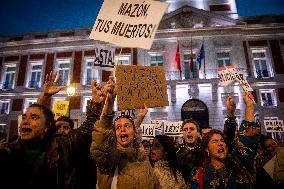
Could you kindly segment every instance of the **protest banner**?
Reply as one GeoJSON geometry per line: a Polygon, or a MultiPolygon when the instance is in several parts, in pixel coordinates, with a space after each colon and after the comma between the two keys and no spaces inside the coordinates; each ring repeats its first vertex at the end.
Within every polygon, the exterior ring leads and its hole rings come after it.
{"type": "Polygon", "coordinates": [[[54,118],[54,120],[56,120],[61,116],[65,116],[67,115],[67,111],[69,106],[69,101],[57,101],[57,103],[56,101],[54,105],[54,109],[53,111],[55,115],[54,118]]]}
{"type": "Polygon", "coordinates": [[[151,120],[151,124],[155,125],[154,126],[156,135],[161,135],[165,133],[163,133],[164,129],[163,128],[165,120],[151,120]]]}
{"type": "Polygon", "coordinates": [[[155,131],[154,126],[156,125],[152,124],[141,124],[140,126],[142,130],[142,137],[155,137],[155,131]]]}
{"type": "Polygon", "coordinates": [[[222,86],[228,86],[234,83],[235,81],[239,82],[244,91],[253,91],[253,90],[246,79],[246,78],[242,70],[239,69],[234,66],[227,66],[223,67],[218,67],[218,78],[220,79],[219,81],[222,86]]]}
{"type": "Polygon", "coordinates": [[[182,128],[182,123],[183,123],[182,121],[174,122],[169,122],[167,120],[164,124],[164,133],[165,135],[176,136],[182,136],[183,133],[182,128]]]}
{"type": "Polygon", "coordinates": [[[117,94],[118,110],[136,109],[140,109],[145,102],[148,108],[152,107],[156,107],[167,106],[168,104],[167,86],[165,77],[164,68],[157,66],[132,66],[120,65],[115,67],[115,72],[117,88],[117,94]]]}
{"type": "Polygon", "coordinates": [[[169,3],[160,2],[151,0],[104,0],[103,4],[98,15],[90,36],[91,39],[104,41],[124,47],[130,47],[139,48],[150,49],[157,29],[160,21],[169,3]]]}
{"type": "Polygon", "coordinates": [[[264,125],[267,133],[268,132],[284,132],[284,129],[283,120],[264,120],[264,125]]]}
{"type": "Polygon", "coordinates": [[[95,50],[95,58],[92,66],[95,67],[107,67],[114,68],[115,62],[115,48],[110,46],[104,45],[96,45],[95,50]]]}

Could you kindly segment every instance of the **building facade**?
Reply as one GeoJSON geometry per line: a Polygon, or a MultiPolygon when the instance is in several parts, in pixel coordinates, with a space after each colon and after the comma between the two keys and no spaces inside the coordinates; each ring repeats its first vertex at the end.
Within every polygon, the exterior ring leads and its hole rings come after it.
{"type": "MultiPolygon", "coordinates": [[[[116,56],[117,64],[132,65],[163,66],[166,73],[169,107],[151,108],[145,120],[146,124],[153,120],[160,120],[177,121],[181,120],[181,109],[185,102],[191,99],[199,99],[207,106],[209,113],[209,126],[221,130],[226,116],[225,102],[228,95],[233,95],[237,103],[236,115],[239,121],[244,118],[244,103],[242,99],[242,89],[237,83],[232,86],[223,87],[218,84],[217,67],[235,65],[244,71],[250,84],[254,90],[253,93],[257,101],[256,117],[263,126],[263,119],[277,119],[284,120],[284,26],[283,17],[251,17],[238,20],[226,15],[218,14],[186,5],[165,14],[159,26],[152,46],[150,50],[131,48],[124,48],[116,47],[116,56]],[[203,43],[205,51],[205,62],[201,72],[195,60],[203,43]],[[178,69],[175,60],[176,51],[178,44],[182,66],[182,75],[178,69]],[[193,70],[189,72],[190,52],[191,48],[194,61],[193,70]]],[[[88,38],[91,28],[55,31],[40,33],[31,33],[14,36],[0,36],[0,69],[1,73],[0,108],[0,133],[7,138],[17,135],[18,121],[19,117],[29,105],[36,102],[44,82],[45,75],[55,70],[60,76],[60,85],[66,85],[73,84],[77,90],[75,96],[69,98],[65,90],[53,97],[50,103],[51,109],[55,101],[62,100],[70,100],[71,111],[70,116],[78,127],[85,119],[86,103],[91,97],[90,85],[93,78],[100,82],[105,82],[109,75],[113,74],[113,69],[100,67],[96,68],[90,66],[94,59],[94,49],[97,44],[104,44],[103,42],[93,41],[88,38]]],[[[281,137],[280,133],[273,136],[281,137]]],[[[265,132],[264,127],[261,132],[265,132]]]]}

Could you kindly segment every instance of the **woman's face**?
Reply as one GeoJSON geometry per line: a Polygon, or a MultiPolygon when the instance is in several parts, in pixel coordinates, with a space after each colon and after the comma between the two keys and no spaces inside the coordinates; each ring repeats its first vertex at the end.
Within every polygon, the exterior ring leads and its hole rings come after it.
{"type": "Polygon", "coordinates": [[[224,138],[219,134],[213,134],[208,144],[208,147],[207,152],[209,152],[210,157],[213,158],[222,160],[226,158],[227,154],[227,147],[224,138]]]}
{"type": "Polygon", "coordinates": [[[135,137],[135,133],[132,122],[129,119],[125,118],[119,118],[115,123],[115,128],[117,141],[121,146],[126,147],[130,146],[133,142],[135,137]]]}
{"type": "Polygon", "coordinates": [[[148,156],[150,155],[150,142],[142,142],[143,148],[144,146],[145,155],[148,156]]]}
{"type": "Polygon", "coordinates": [[[38,139],[44,136],[47,131],[46,120],[45,116],[39,107],[31,107],[26,110],[26,111],[22,116],[22,120],[20,124],[20,136],[22,140],[31,140],[38,139]]]}
{"type": "Polygon", "coordinates": [[[166,154],[166,153],[163,146],[162,145],[157,139],[154,139],[152,145],[150,156],[152,161],[156,162],[157,161],[161,160],[165,160],[166,154]]]}

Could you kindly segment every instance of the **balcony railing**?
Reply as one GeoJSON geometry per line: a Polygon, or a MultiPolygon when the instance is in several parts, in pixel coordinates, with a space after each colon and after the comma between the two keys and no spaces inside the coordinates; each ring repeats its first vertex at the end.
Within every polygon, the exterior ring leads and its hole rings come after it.
{"type": "Polygon", "coordinates": [[[13,83],[2,83],[2,89],[7,90],[13,89],[13,83]]]}
{"type": "Polygon", "coordinates": [[[28,86],[28,88],[31,88],[40,89],[41,85],[40,86],[40,82],[36,81],[29,81],[28,86]]]}

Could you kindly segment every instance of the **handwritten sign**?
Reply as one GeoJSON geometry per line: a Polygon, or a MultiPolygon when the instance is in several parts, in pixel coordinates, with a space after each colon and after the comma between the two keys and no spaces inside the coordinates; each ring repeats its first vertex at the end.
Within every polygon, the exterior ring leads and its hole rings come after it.
{"type": "Polygon", "coordinates": [[[61,116],[65,116],[67,115],[67,111],[69,106],[69,101],[58,101],[56,102],[55,102],[54,106],[54,110],[53,110],[55,115],[54,118],[54,120],[56,120],[61,116]]]}
{"type": "Polygon", "coordinates": [[[155,137],[155,133],[154,124],[141,124],[140,126],[142,130],[142,137],[155,137]]]}
{"type": "Polygon", "coordinates": [[[264,120],[264,124],[265,126],[266,132],[284,132],[284,129],[283,120],[264,120]]]}
{"type": "Polygon", "coordinates": [[[177,121],[179,122],[165,122],[164,125],[164,131],[165,135],[171,135],[178,136],[182,136],[183,131],[182,128],[182,121],[177,121]]]}
{"type": "Polygon", "coordinates": [[[168,5],[169,4],[165,3],[149,0],[105,0],[98,15],[90,36],[91,39],[104,41],[118,45],[118,46],[131,47],[150,49],[157,29],[160,21],[168,5]]]}
{"type": "Polygon", "coordinates": [[[163,132],[164,128],[163,130],[165,120],[151,120],[151,124],[155,125],[154,126],[156,135],[160,135],[165,134],[163,132]]]}
{"type": "Polygon", "coordinates": [[[236,81],[239,82],[244,91],[253,91],[253,90],[246,79],[246,78],[242,70],[239,69],[234,66],[227,66],[225,67],[219,67],[218,70],[218,76],[220,80],[219,81],[222,86],[228,86],[232,84],[236,81]]]}
{"type": "Polygon", "coordinates": [[[148,107],[156,107],[167,106],[168,104],[167,86],[163,67],[155,66],[126,66],[120,65],[115,67],[115,72],[117,87],[117,94],[118,110],[136,109],[140,109],[145,102],[148,107]]]}
{"type": "Polygon", "coordinates": [[[95,58],[92,66],[97,67],[109,67],[113,68],[115,64],[115,48],[110,46],[102,45],[97,45],[95,48],[95,58]]]}

